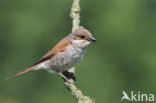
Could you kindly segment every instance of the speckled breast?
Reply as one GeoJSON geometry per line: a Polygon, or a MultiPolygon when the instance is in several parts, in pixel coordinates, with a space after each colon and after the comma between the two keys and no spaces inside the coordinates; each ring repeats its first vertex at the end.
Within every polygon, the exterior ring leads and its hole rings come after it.
{"type": "Polygon", "coordinates": [[[58,72],[62,71],[61,72],[69,69],[69,68],[74,66],[80,62],[83,57],[85,53],[86,49],[82,48],[79,48],[74,46],[70,46],[64,51],[66,52],[60,52],[56,54],[53,61],[51,61],[52,65],[51,69],[58,72]]]}

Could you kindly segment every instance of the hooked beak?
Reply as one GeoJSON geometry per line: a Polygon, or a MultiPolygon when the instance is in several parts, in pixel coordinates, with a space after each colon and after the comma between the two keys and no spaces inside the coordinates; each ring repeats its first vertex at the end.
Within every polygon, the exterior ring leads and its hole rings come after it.
{"type": "Polygon", "coordinates": [[[87,38],[87,40],[91,42],[95,42],[97,40],[95,38],[91,37],[92,38],[87,38]]]}

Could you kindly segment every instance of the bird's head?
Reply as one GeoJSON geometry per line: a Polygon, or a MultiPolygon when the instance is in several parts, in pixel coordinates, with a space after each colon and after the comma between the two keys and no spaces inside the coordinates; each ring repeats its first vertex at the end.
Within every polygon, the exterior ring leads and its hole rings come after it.
{"type": "Polygon", "coordinates": [[[79,47],[84,48],[88,46],[91,42],[95,42],[96,40],[96,39],[92,37],[91,33],[86,29],[81,27],[82,28],[78,28],[78,29],[74,31],[70,34],[67,36],[67,39],[74,44],[78,45],[79,47]]]}

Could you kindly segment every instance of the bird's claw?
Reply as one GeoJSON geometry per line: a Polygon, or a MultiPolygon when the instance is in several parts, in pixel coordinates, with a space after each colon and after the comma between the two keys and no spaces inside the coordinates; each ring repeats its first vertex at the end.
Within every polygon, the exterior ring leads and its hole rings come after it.
{"type": "Polygon", "coordinates": [[[63,74],[65,76],[69,79],[75,80],[73,81],[75,82],[76,81],[76,77],[75,77],[74,73],[66,71],[64,71],[63,74]]]}
{"type": "Polygon", "coordinates": [[[63,73],[59,73],[63,79],[66,83],[70,83],[76,85],[75,81],[76,79],[75,75],[74,74],[70,72],[64,71],[63,73]]]}

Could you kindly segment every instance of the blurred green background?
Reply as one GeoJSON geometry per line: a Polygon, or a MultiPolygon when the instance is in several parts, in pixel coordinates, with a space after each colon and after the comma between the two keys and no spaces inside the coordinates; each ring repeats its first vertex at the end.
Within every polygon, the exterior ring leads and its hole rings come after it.
{"type": "MultiPolygon", "coordinates": [[[[122,92],[123,90],[129,94],[132,91],[144,93],[152,93],[156,95],[156,21],[156,0],[81,0],[81,25],[90,30],[93,35],[97,40],[97,42],[90,45],[86,54],[82,62],[76,66],[77,83],[79,88],[87,95],[96,99],[96,103],[121,103],[122,92]]],[[[72,21],[69,16],[70,10],[73,0],[0,0],[0,103],[76,103],[70,93],[64,86],[62,79],[57,75],[53,75],[43,70],[31,72],[27,74],[8,81],[5,80],[5,78],[15,73],[33,65],[38,60],[60,40],[71,32],[72,25],[72,21]]]]}

